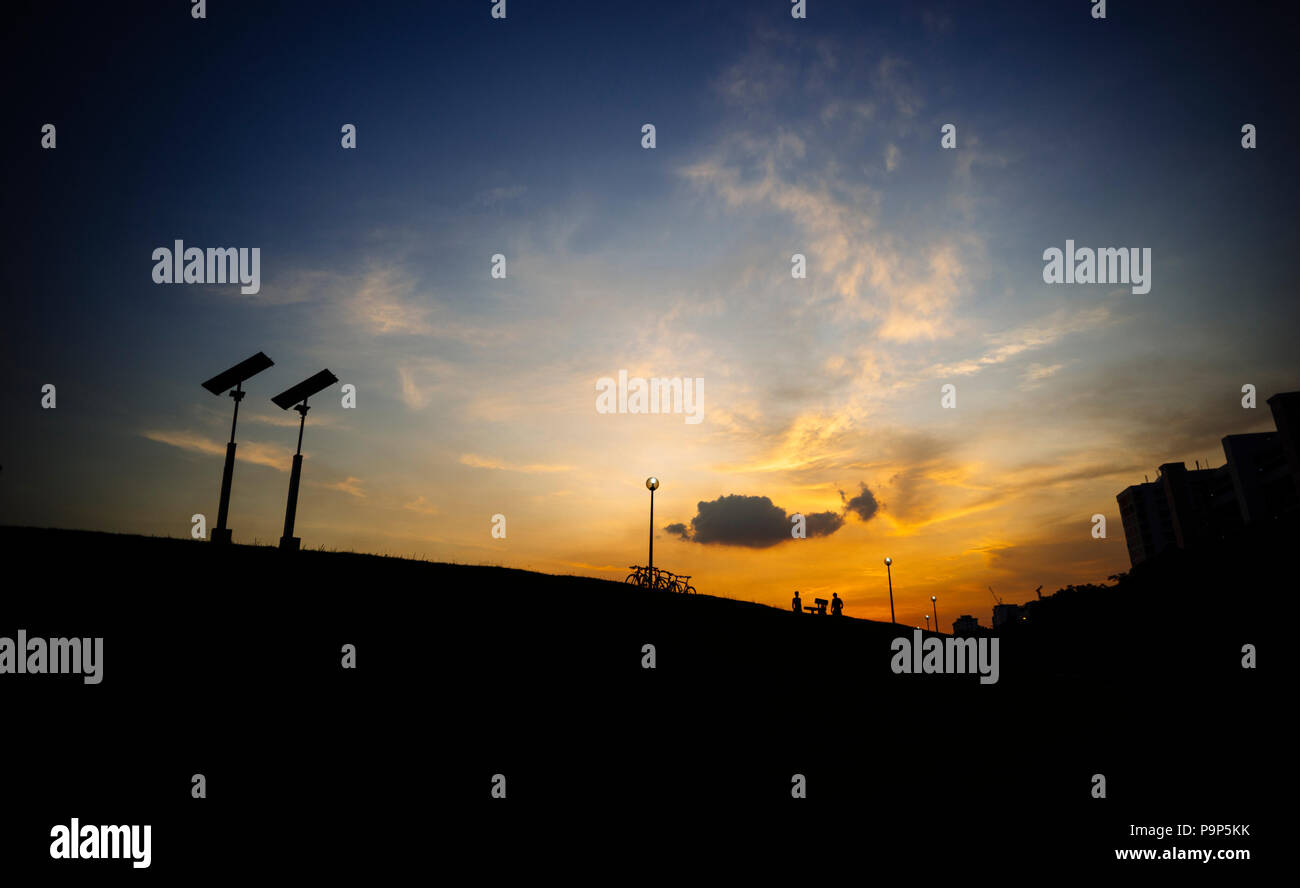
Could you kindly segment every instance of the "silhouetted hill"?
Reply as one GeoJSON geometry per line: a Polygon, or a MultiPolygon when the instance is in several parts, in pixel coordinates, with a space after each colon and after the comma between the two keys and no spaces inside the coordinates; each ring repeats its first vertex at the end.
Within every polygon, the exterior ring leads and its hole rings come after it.
{"type": "MultiPolygon", "coordinates": [[[[890,641],[912,629],[861,620],[803,615],[743,601],[653,592],[597,579],[357,554],[277,549],[85,532],[0,527],[0,557],[29,569],[5,591],[0,634],[104,636],[104,682],[96,687],[48,675],[3,684],[7,709],[38,725],[41,760],[77,761],[89,729],[114,770],[32,771],[19,797],[162,798],[204,762],[232,798],[267,798],[265,809],[240,813],[269,856],[287,839],[363,848],[354,833],[322,833],[320,824],[286,824],[275,817],[275,798],[310,799],[327,811],[342,797],[357,810],[386,803],[393,794],[429,791],[471,831],[481,816],[465,810],[466,799],[491,803],[485,789],[491,774],[509,774],[513,804],[544,806],[580,793],[596,811],[697,819],[719,805],[735,811],[789,797],[792,773],[804,774],[823,804],[884,806],[893,843],[915,835],[908,826],[993,844],[1011,822],[1022,847],[1059,847],[1058,824],[1073,822],[1082,848],[1103,849],[1157,797],[1168,810],[1248,810],[1269,756],[1256,754],[1272,715],[1257,674],[1240,669],[1238,649],[1249,623],[1206,615],[1197,634],[1166,629],[1148,616],[1188,590],[1147,588],[1141,611],[1124,611],[1122,591],[1064,593],[1033,607],[1031,619],[1002,638],[999,683],[982,686],[975,675],[893,675],[890,641]],[[1102,818],[1088,805],[1088,780],[1100,771],[1124,792],[1102,818]],[[1204,767],[1207,748],[1225,770],[1222,781],[1188,779],[1204,767]],[[357,669],[339,668],[344,644],[356,645],[357,669]],[[646,644],[655,645],[656,668],[642,668],[646,644]]],[[[376,822],[374,841],[420,841],[376,822]]],[[[1202,566],[1196,601],[1220,581],[1202,566]]],[[[50,802],[48,817],[66,818],[64,807],[50,802]]]]}
{"type": "MultiPolygon", "coordinates": [[[[854,687],[920,679],[890,672],[891,640],[912,635],[912,627],[847,618],[819,617],[753,603],[704,595],[682,596],[589,577],[551,575],[509,568],[439,563],[357,553],[310,551],[289,554],[267,546],[214,546],[207,542],[78,531],[0,528],[0,545],[8,557],[46,566],[40,573],[85,617],[124,621],[133,608],[152,617],[157,607],[215,625],[255,613],[262,624],[375,632],[420,632],[439,640],[439,655],[478,680],[516,684],[561,678],[578,686],[616,674],[641,675],[642,645],[655,644],[658,668],[691,675],[698,681],[729,678],[733,689],[783,687],[796,694],[847,681],[854,687]],[[134,593],[125,601],[103,593],[123,584],[134,593]]],[[[1274,576],[1288,565],[1283,542],[1270,539],[1231,542],[1199,553],[1175,553],[1122,577],[1116,586],[1071,587],[1024,606],[1025,621],[1002,630],[999,686],[1069,682],[1127,681],[1134,664],[1151,668],[1163,661],[1201,682],[1241,680],[1240,647],[1265,629],[1265,616],[1277,603],[1274,576]]],[[[399,644],[380,642],[378,655],[400,657],[399,644]]],[[[924,676],[927,682],[971,683],[966,677],[924,676]]]]}

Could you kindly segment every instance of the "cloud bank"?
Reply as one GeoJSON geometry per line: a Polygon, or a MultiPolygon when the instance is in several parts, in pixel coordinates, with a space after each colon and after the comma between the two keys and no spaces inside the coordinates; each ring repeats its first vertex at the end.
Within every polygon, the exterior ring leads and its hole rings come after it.
{"type": "Polygon", "coordinates": [[[879,506],[874,496],[864,483],[859,494],[849,500],[841,490],[845,505],[844,512],[788,513],[765,496],[725,495],[711,501],[699,501],[696,513],[689,523],[673,523],[664,527],[665,531],[689,542],[755,548],[767,548],[793,539],[794,515],[804,514],[807,538],[829,536],[844,526],[848,514],[854,514],[865,523],[877,513],[879,506]]]}

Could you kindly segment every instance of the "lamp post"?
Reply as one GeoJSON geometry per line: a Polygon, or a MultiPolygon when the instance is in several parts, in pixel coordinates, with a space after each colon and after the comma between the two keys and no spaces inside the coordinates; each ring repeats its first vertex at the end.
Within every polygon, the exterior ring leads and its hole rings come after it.
{"type": "Polygon", "coordinates": [[[652,587],[654,585],[653,562],[653,530],[654,526],[653,513],[653,504],[654,492],[660,484],[657,477],[652,476],[647,479],[645,483],[650,492],[650,516],[649,539],[648,574],[649,581],[652,587]]]}
{"type": "Polygon", "coordinates": [[[232,535],[227,522],[236,450],[237,446],[235,438],[239,405],[245,394],[242,390],[242,380],[228,394],[234,401],[234,411],[230,439],[227,445],[220,494],[217,526],[211,534],[212,542],[228,544],[232,542],[232,535]]]}
{"type": "Polygon", "coordinates": [[[889,584],[889,590],[891,610],[891,623],[896,623],[894,611],[894,605],[892,591],[892,575],[891,573],[892,557],[887,557],[883,560],[887,568],[887,577],[889,584]]]}
{"type": "Polygon", "coordinates": [[[242,382],[273,365],[273,361],[261,351],[203,383],[203,387],[214,394],[219,395],[229,389],[229,395],[234,401],[234,411],[230,439],[226,448],[216,526],[211,532],[211,542],[221,544],[231,544],[232,533],[227,524],[236,450],[235,438],[239,405],[246,394],[242,389],[242,382]]]}
{"type": "Polygon", "coordinates": [[[935,622],[934,624],[937,632],[938,630],[937,609],[936,596],[932,594],[931,599],[932,603],[932,607],[934,611],[935,622]]]}
{"type": "Polygon", "coordinates": [[[297,451],[293,457],[283,533],[279,543],[279,549],[289,551],[299,551],[300,539],[294,536],[297,504],[303,460],[301,449],[306,414],[309,409],[308,399],[339,380],[326,368],[306,380],[272,398],[273,402],[283,410],[293,409],[300,413],[300,424],[297,442],[297,451]]]}
{"type": "Polygon", "coordinates": [[[930,626],[930,615],[925,615],[926,626],[926,630],[928,633],[930,626]]]}
{"type": "Polygon", "coordinates": [[[298,436],[297,451],[293,456],[283,533],[279,543],[280,549],[297,551],[301,540],[293,535],[296,521],[296,511],[302,467],[302,459],[301,446],[306,414],[309,409],[306,398],[293,408],[300,413],[300,426],[298,436]]]}

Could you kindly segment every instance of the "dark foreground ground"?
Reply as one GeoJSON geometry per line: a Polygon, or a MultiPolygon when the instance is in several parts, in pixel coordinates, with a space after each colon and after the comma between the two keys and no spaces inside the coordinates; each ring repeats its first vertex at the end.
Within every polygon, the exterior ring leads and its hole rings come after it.
{"type": "Polygon", "coordinates": [[[1292,779],[1289,687],[1272,678],[1286,656],[1272,622],[1291,590],[1274,576],[1291,551],[1272,541],[1237,558],[1174,563],[1108,593],[1059,595],[1001,640],[999,683],[981,686],[975,677],[895,676],[889,642],[912,627],[804,616],[723,598],[666,596],[599,580],[335,553],[303,552],[77,532],[0,528],[6,580],[0,603],[0,636],[104,636],[103,682],[85,686],[78,677],[0,675],[0,858],[7,874],[38,867],[50,873],[160,880],[293,872],[339,876],[354,868],[436,877],[468,867],[467,883],[519,871],[592,876],[617,884],[642,879],[648,867],[686,873],[702,851],[727,869],[785,867],[816,884],[822,871],[872,873],[954,866],[973,874],[1027,870],[1045,877],[1101,866],[1172,881],[1199,867],[1228,881],[1275,864],[1279,781],[1292,779]],[[75,817],[84,823],[152,823],[153,865],[138,871],[123,862],[55,863],[48,858],[50,827],[75,817]],[[1115,863],[1115,848],[1251,849],[1253,861],[1115,863]],[[1131,836],[1132,825],[1192,825],[1194,835],[1160,840],[1131,836]],[[1201,824],[1250,824],[1250,837],[1205,838],[1201,824]],[[1240,668],[1245,642],[1260,648],[1259,670],[1240,668]],[[208,798],[191,799],[191,775],[207,776],[208,798]],[[340,668],[344,644],[356,645],[357,668],[340,668]],[[1092,798],[1093,774],[1106,775],[1106,799],[1092,798]],[[493,775],[505,775],[506,800],[491,798],[493,775]],[[807,799],[790,798],[795,774],[806,778],[807,799]],[[656,668],[642,668],[645,644],[655,645],[656,668]]]}

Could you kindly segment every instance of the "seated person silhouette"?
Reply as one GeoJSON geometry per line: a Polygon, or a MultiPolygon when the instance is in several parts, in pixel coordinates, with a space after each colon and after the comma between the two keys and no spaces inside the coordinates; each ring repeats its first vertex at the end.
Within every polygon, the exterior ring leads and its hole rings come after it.
{"type": "Polygon", "coordinates": [[[795,614],[802,613],[802,603],[798,592],[796,589],[792,603],[792,609],[795,614]]]}
{"type": "Polygon", "coordinates": [[[843,601],[839,599],[837,593],[833,593],[833,598],[831,604],[832,616],[840,616],[843,608],[843,601]]]}

